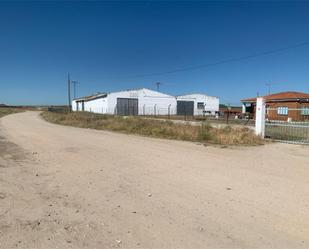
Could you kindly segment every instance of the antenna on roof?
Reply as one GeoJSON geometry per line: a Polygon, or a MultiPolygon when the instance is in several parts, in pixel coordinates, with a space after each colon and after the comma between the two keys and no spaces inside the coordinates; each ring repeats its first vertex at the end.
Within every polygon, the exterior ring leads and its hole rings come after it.
{"type": "Polygon", "coordinates": [[[268,88],[268,95],[270,95],[271,87],[272,83],[266,83],[266,85],[268,88]]]}

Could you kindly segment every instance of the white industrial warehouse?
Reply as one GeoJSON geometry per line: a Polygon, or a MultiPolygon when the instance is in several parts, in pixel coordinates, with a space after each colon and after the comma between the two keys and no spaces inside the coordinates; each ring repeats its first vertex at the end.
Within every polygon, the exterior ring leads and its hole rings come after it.
{"type": "Polygon", "coordinates": [[[219,110],[219,100],[217,97],[213,97],[201,94],[194,94],[178,96],[177,97],[144,88],[139,89],[107,93],[100,93],[85,97],[77,98],[72,101],[72,111],[85,111],[103,114],[130,115],[215,115],[219,110]]]}
{"type": "Polygon", "coordinates": [[[177,101],[177,111],[180,116],[180,112],[186,111],[187,115],[215,115],[218,113],[219,109],[219,98],[202,94],[190,94],[186,95],[181,95],[176,97],[177,101]]]}

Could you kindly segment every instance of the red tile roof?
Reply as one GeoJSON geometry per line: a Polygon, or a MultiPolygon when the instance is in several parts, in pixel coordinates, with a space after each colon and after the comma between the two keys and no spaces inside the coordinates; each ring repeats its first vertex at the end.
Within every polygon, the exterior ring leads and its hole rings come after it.
{"type": "MultiPolygon", "coordinates": [[[[266,100],[266,101],[279,100],[294,100],[305,99],[309,99],[309,94],[300,92],[288,91],[286,92],[282,92],[269,95],[263,96],[266,100]]],[[[247,99],[242,99],[241,102],[256,102],[256,98],[249,98],[247,99]]]]}

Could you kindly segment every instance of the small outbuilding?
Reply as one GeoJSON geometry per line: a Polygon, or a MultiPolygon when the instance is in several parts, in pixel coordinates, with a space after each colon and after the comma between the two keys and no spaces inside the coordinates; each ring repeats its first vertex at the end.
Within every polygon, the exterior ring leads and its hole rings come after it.
{"type": "Polygon", "coordinates": [[[93,95],[85,97],[74,99],[72,102],[72,111],[86,111],[103,114],[128,115],[175,115],[177,106],[176,97],[162,93],[144,88],[139,89],[122,91],[117,92],[107,93],[100,93],[93,95]]]}
{"type": "Polygon", "coordinates": [[[177,115],[216,115],[219,111],[219,98],[202,94],[189,94],[187,95],[181,95],[176,97],[177,101],[177,115]]]}

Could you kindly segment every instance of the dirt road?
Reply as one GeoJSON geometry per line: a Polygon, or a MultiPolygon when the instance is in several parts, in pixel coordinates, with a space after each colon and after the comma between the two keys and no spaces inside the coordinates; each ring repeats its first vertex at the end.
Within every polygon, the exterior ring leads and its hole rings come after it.
{"type": "Polygon", "coordinates": [[[0,120],[0,248],[45,248],[177,248],[309,248],[309,147],[277,144],[248,148],[224,148],[207,147],[193,143],[147,138],[101,131],[60,126],[44,122],[35,111],[6,116],[0,120]]]}

